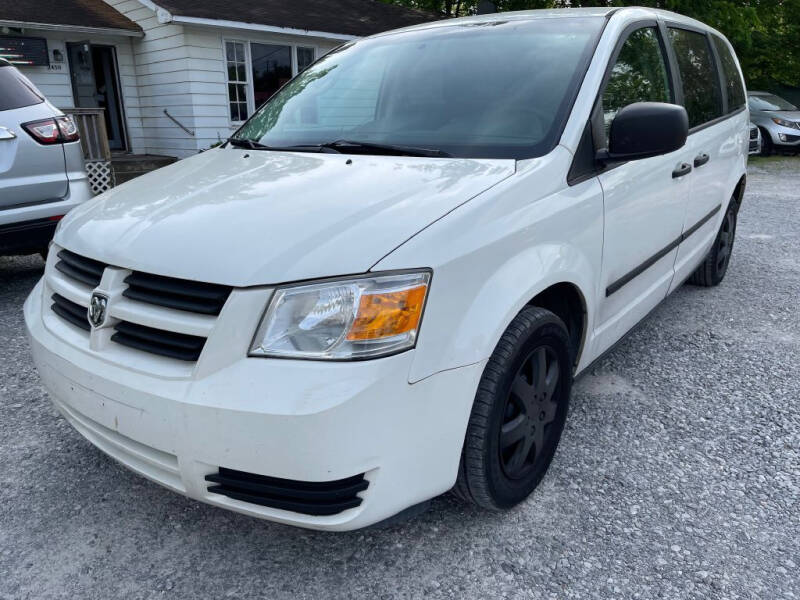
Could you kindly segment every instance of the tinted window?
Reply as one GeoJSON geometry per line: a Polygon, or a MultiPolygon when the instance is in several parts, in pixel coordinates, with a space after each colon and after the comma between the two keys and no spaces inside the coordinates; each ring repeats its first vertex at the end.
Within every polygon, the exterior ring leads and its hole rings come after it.
{"type": "Polygon", "coordinates": [[[690,127],[695,127],[722,115],[721,92],[717,75],[712,56],[706,35],[691,31],[674,28],[669,28],[669,36],[677,58],[684,96],[684,104],[688,114],[690,127]]]}
{"type": "Polygon", "coordinates": [[[721,60],[725,82],[725,89],[728,105],[728,111],[731,112],[745,105],[745,94],[741,76],[733,55],[727,44],[720,38],[712,35],[712,39],[721,60]]]}
{"type": "Polygon", "coordinates": [[[241,128],[236,135],[274,147],[325,143],[341,139],[439,149],[458,157],[524,158],[544,154],[554,147],[605,20],[596,16],[454,25],[392,34],[348,44],[322,58],[292,80],[241,128]]]}
{"type": "Polygon", "coordinates": [[[659,41],[657,30],[651,26],[634,31],[625,41],[615,62],[602,96],[602,106],[606,133],[607,137],[611,122],[618,111],[629,104],[646,101],[661,102],[672,102],[672,100],[666,63],[659,41]]]}
{"type": "Polygon", "coordinates": [[[0,111],[15,109],[40,103],[44,100],[13,67],[5,66],[0,66],[0,111]]]}

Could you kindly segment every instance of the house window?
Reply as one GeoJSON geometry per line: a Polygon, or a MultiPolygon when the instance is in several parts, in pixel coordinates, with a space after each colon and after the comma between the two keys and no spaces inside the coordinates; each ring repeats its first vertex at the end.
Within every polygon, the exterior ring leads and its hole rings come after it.
{"type": "Polygon", "coordinates": [[[299,45],[296,49],[297,55],[297,71],[298,73],[303,71],[315,61],[315,48],[311,47],[300,47],[299,45]]]}
{"type": "Polygon", "coordinates": [[[265,44],[251,42],[250,46],[253,78],[253,92],[254,104],[256,109],[269,99],[278,89],[291,79],[293,73],[292,66],[292,46],[265,44]]]}
{"type": "Polygon", "coordinates": [[[236,125],[245,120],[296,74],[303,71],[317,59],[317,49],[312,46],[298,46],[247,41],[224,40],[226,70],[226,77],[230,119],[236,125]]]}
{"type": "Polygon", "coordinates": [[[228,95],[231,121],[237,122],[246,120],[248,115],[247,86],[248,82],[247,75],[245,42],[225,41],[228,95]]]}

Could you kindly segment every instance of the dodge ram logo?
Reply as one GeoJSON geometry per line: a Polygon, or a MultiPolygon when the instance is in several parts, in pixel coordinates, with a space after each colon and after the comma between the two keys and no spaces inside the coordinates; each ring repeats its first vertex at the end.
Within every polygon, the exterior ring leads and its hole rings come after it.
{"type": "Polygon", "coordinates": [[[88,319],[91,325],[97,328],[101,327],[105,323],[106,318],[108,299],[106,296],[99,293],[93,293],[88,310],[88,319]]]}

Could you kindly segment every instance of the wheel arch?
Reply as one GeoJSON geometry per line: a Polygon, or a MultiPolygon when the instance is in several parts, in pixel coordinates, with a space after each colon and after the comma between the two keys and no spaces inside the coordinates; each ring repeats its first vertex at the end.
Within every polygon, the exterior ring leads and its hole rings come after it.
{"type": "Polygon", "coordinates": [[[747,174],[742,174],[737,183],[735,187],[731,198],[734,203],[735,201],[736,213],[740,210],[744,194],[746,187],[747,174]]]}
{"type": "Polygon", "coordinates": [[[569,334],[571,356],[574,368],[579,364],[586,342],[586,337],[588,318],[588,309],[586,299],[578,286],[573,282],[563,281],[551,285],[534,296],[526,305],[531,306],[536,306],[550,311],[560,318],[566,326],[569,334]]]}

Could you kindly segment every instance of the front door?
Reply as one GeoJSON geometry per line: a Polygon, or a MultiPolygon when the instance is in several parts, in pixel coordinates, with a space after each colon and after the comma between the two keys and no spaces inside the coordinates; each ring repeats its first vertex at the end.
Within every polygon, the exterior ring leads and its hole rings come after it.
{"type": "MultiPolygon", "coordinates": [[[[603,189],[605,222],[601,277],[597,293],[600,300],[596,333],[598,352],[607,349],[639,321],[666,296],[673,274],[673,267],[690,191],[690,180],[680,167],[690,161],[690,149],[684,148],[665,155],[610,165],[598,176],[603,189]]],[[[623,35],[624,42],[619,45],[594,113],[593,127],[596,146],[607,148],[609,126],[618,110],[632,103],[647,101],[673,103],[675,97],[663,40],[656,22],[636,24],[623,35]]]]}
{"type": "Polygon", "coordinates": [[[124,124],[114,49],[108,46],[93,45],[88,42],[67,43],[75,106],[81,108],[103,108],[106,127],[110,149],[120,151],[126,149],[124,124]]]}

